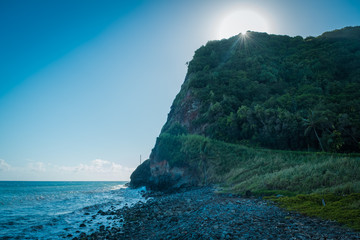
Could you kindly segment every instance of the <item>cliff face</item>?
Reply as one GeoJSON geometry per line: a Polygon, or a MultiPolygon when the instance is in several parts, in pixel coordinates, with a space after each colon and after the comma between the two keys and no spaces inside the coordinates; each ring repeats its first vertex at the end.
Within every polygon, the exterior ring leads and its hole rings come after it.
{"type": "MultiPolygon", "coordinates": [[[[153,151],[149,160],[147,160],[142,164],[132,173],[131,177],[130,187],[136,188],[141,186],[145,186],[153,190],[170,191],[181,188],[194,186],[198,185],[199,182],[195,172],[190,169],[189,166],[185,165],[173,164],[173,158],[171,155],[165,156],[167,155],[162,153],[167,151],[162,147],[167,144],[168,144],[168,140],[158,138],[156,145],[153,150],[153,151]]],[[[171,152],[181,151],[175,147],[171,149],[171,152]]]]}
{"type": "Polygon", "coordinates": [[[151,176],[150,167],[150,160],[147,160],[137,167],[135,171],[131,174],[130,179],[131,179],[131,183],[130,183],[132,188],[137,188],[143,186],[149,186],[148,183],[149,180],[151,176]]]}
{"type": "Polygon", "coordinates": [[[308,37],[308,38],[271,35],[264,33],[248,32],[246,36],[242,35],[219,41],[212,41],[198,49],[188,67],[188,72],[181,89],[173,103],[168,117],[149,159],[136,169],[131,178],[132,187],[145,185],[153,189],[170,189],[207,183],[205,171],[206,147],[206,141],[195,141],[179,137],[186,135],[199,135],[224,142],[275,149],[338,152],[360,152],[360,91],[360,32],[360,27],[348,27],[343,29],[325,33],[318,37],[308,37]]]}

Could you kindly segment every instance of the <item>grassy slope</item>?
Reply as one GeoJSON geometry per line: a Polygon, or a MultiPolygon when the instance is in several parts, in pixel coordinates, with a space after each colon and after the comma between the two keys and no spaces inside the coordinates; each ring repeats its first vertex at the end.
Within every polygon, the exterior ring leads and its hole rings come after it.
{"type": "Polygon", "coordinates": [[[296,210],[309,215],[314,215],[339,221],[360,231],[360,159],[359,155],[281,151],[249,148],[241,145],[227,143],[210,139],[196,135],[183,135],[175,136],[163,133],[159,138],[155,151],[161,152],[164,159],[173,159],[172,165],[187,165],[197,172],[200,180],[205,184],[212,182],[219,184],[227,191],[242,194],[249,190],[256,195],[274,195],[281,194],[286,196],[271,199],[292,210],[296,210]],[[322,198],[326,203],[325,208],[322,203],[322,198]]]}
{"type": "Polygon", "coordinates": [[[300,212],[309,216],[317,216],[326,219],[335,220],[352,228],[356,230],[360,231],[360,193],[353,193],[347,195],[325,194],[310,194],[306,195],[302,194],[296,196],[290,197],[285,196],[278,198],[273,196],[268,198],[268,199],[278,203],[283,207],[288,209],[300,212]]]}

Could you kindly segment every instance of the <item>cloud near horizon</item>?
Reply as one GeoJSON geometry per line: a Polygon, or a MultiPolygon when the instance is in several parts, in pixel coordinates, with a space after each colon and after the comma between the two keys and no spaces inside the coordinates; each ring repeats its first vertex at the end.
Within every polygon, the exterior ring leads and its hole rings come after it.
{"type": "Polygon", "coordinates": [[[131,172],[135,169],[131,168],[125,167],[119,164],[107,160],[99,159],[95,159],[89,164],[84,164],[82,163],[77,166],[56,166],[59,170],[64,171],[77,173],[78,172],[83,172],[102,173],[115,173],[123,171],[131,172]]]}
{"type": "Polygon", "coordinates": [[[130,179],[130,175],[135,170],[132,168],[126,167],[111,161],[100,159],[95,159],[88,163],[83,163],[73,166],[68,166],[48,164],[41,162],[30,161],[25,167],[13,167],[4,160],[0,158],[0,171],[3,173],[0,180],[29,180],[52,181],[52,180],[59,181],[126,181],[130,179]],[[11,173],[11,176],[16,176],[11,178],[6,175],[6,173],[11,173]],[[35,175],[37,178],[33,179],[35,175]]]}
{"type": "Polygon", "coordinates": [[[45,168],[45,164],[42,162],[29,162],[28,165],[28,169],[35,172],[44,172],[48,169],[45,168]]]}
{"type": "Polygon", "coordinates": [[[126,167],[114,162],[106,160],[100,159],[96,159],[87,164],[82,163],[75,166],[54,166],[57,172],[78,178],[80,177],[87,180],[114,180],[112,181],[121,180],[129,180],[131,174],[134,170],[134,168],[130,168],[126,167]]]}
{"type": "Polygon", "coordinates": [[[11,166],[5,161],[6,160],[0,159],[0,171],[5,171],[10,170],[11,166]]]}

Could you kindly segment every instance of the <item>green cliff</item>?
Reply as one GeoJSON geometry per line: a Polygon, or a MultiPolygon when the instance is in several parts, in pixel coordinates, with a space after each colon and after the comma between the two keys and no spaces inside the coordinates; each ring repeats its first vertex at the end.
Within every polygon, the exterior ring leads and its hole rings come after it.
{"type": "MultiPolygon", "coordinates": [[[[148,177],[144,178],[140,172],[144,172],[144,166],[134,172],[131,179],[133,186],[142,184],[154,189],[169,189],[211,183],[229,183],[233,188],[240,191],[275,190],[293,191],[309,193],[321,188],[333,191],[340,189],[344,190],[347,182],[347,170],[335,182],[327,179],[334,175],[326,166],[332,169],[342,161],[359,170],[358,162],[344,153],[356,155],[360,150],[360,27],[348,27],[343,29],[327,32],[317,37],[292,37],[253,32],[218,41],[211,41],[197,50],[188,65],[188,71],[183,84],[171,107],[170,113],[152,152],[146,168],[148,177]],[[311,166],[313,170],[311,181],[316,181],[310,186],[304,182],[292,188],[287,186],[310,174],[305,168],[311,166]],[[302,171],[298,179],[291,179],[291,171],[302,171]],[[281,178],[283,173],[289,178],[287,183],[278,183],[286,180],[281,178]],[[271,164],[266,170],[258,166],[271,164]],[[267,175],[268,182],[264,182],[263,175],[267,175]]],[[[350,191],[360,190],[360,185],[350,191]]],[[[353,180],[359,181],[357,174],[353,180]]]]}

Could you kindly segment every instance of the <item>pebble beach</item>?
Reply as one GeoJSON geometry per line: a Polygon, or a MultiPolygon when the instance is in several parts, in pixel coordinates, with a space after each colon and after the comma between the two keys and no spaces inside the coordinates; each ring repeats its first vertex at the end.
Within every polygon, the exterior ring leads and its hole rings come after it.
{"type": "Polygon", "coordinates": [[[78,236],[73,238],[74,240],[81,239],[325,239],[360,239],[360,234],[333,221],[322,220],[317,218],[312,218],[284,210],[264,200],[256,198],[246,198],[230,194],[219,194],[212,188],[199,188],[170,194],[158,193],[145,193],[146,202],[139,202],[132,206],[126,206],[115,211],[110,210],[106,212],[100,211],[92,218],[96,219],[98,215],[107,216],[108,224],[101,225],[98,230],[89,235],[80,232],[78,236]]]}

